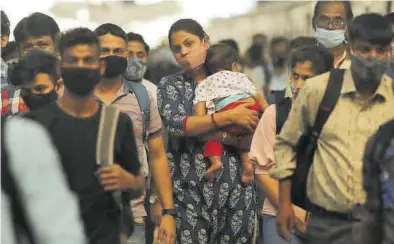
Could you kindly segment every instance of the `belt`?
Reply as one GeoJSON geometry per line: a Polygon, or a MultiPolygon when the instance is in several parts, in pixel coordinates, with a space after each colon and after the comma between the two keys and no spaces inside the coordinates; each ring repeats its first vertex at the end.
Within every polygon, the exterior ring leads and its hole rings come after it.
{"type": "Polygon", "coordinates": [[[312,214],[313,215],[319,215],[323,217],[335,218],[338,219],[350,221],[356,220],[352,213],[347,213],[332,211],[326,209],[316,205],[312,203],[309,204],[311,204],[310,211],[312,214]]]}

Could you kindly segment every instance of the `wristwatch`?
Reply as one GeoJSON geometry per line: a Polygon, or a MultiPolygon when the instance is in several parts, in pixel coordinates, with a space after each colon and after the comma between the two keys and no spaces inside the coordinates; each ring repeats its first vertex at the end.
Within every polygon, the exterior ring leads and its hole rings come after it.
{"type": "Polygon", "coordinates": [[[171,209],[164,209],[162,210],[162,214],[163,216],[167,215],[171,215],[171,216],[175,217],[176,215],[177,214],[175,209],[173,208],[171,209]]]}
{"type": "Polygon", "coordinates": [[[156,196],[150,196],[149,201],[149,203],[153,205],[154,204],[158,202],[159,198],[156,196]]]}

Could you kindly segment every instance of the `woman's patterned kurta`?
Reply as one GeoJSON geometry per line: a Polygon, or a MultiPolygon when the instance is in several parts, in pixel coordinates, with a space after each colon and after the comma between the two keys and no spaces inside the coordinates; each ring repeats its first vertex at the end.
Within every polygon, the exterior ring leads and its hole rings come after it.
{"type": "Polygon", "coordinates": [[[185,118],[194,114],[193,105],[194,93],[196,86],[193,78],[185,72],[181,72],[162,79],[158,87],[158,107],[165,126],[169,133],[169,145],[167,154],[169,162],[173,184],[174,200],[178,215],[176,219],[177,225],[177,244],[204,244],[208,243],[219,244],[226,244],[251,243],[255,233],[256,219],[256,194],[254,185],[243,186],[241,182],[241,160],[235,151],[225,146],[222,158],[224,169],[214,182],[207,182],[202,178],[208,167],[208,161],[203,158],[203,143],[194,138],[184,136],[184,126],[185,118]]]}

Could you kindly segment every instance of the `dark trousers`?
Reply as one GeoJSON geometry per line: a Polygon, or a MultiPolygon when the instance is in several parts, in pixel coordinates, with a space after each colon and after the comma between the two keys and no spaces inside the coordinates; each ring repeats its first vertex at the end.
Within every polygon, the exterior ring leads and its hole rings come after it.
{"type": "Polygon", "coordinates": [[[152,244],[154,239],[154,233],[155,225],[151,220],[150,208],[151,206],[149,202],[150,195],[150,191],[148,189],[146,192],[146,196],[144,202],[144,206],[147,213],[147,217],[145,219],[145,234],[146,244],[152,244]]]}

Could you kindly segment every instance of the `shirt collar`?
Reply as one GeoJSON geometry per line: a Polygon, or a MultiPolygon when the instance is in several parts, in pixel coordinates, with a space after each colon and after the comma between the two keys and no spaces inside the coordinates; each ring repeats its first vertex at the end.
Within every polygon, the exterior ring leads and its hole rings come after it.
{"type": "MultiPolygon", "coordinates": [[[[390,92],[392,92],[391,83],[392,85],[392,79],[386,74],[384,74],[381,79],[381,81],[373,97],[377,96],[382,97],[380,98],[386,99],[390,96],[390,92]]],[[[354,82],[351,72],[351,69],[347,69],[344,75],[344,79],[343,86],[341,92],[341,94],[350,94],[355,95],[357,91],[354,82]]]]}

